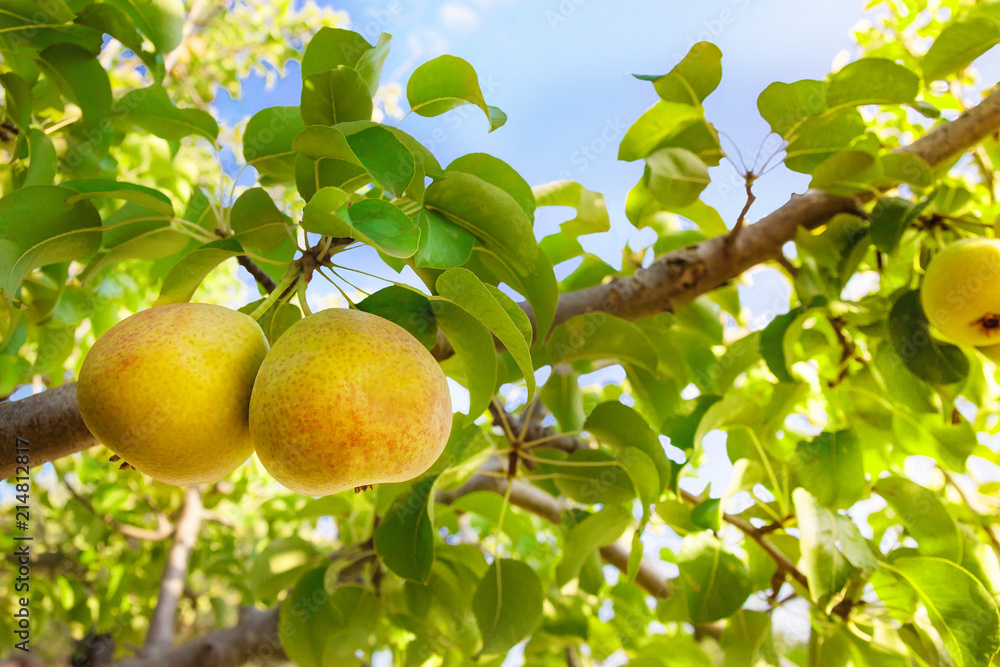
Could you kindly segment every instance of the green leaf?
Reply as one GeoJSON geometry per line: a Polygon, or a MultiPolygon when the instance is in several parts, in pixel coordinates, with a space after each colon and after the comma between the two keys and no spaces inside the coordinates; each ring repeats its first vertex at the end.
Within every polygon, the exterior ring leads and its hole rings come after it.
{"type": "MultiPolygon", "coordinates": [[[[135,126],[163,139],[174,141],[193,135],[205,137],[214,144],[218,133],[218,126],[212,115],[203,110],[192,108],[179,108],[175,106],[165,88],[159,85],[153,85],[146,88],[132,90],[116,102],[111,110],[115,117],[128,126],[135,126]]],[[[246,135],[244,141],[244,154],[246,154],[246,135]]]]}
{"type": "Polygon", "coordinates": [[[5,110],[6,114],[21,132],[27,132],[30,122],[33,100],[31,88],[24,79],[17,74],[12,72],[0,73],[0,83],[3,87],[4,91],[5,110]]]}
{"type": "Polygon", "coordinates": [[[267,185],[273,183],[291,183],[294,179],[294,170],[297,149],[293,149],[293,141],[306,128],[298,107],[287,106],[266,108],[254,114],[247,123],[242,140],[243,158],[247,164],[254,167],[261,176],[262,184],[267,185]]]}
{"type": "Polygon", "coordinates": [[[434,558],[434,535],[431,496],[436,477],[430,477],[421,480],[413,485],[409,492],[397,496],[389,510],[374,533],[374,548],[384,564],[397,575],[407,580],[425,582],[430,576],[434,558]]]}
{"type": "Polygon", "coordinates": [[[356,70],[340,66],[335,69],[312,75],[304,80],[301,94],[300,107],[303,121],[308,125],[334,125],[343,122],[371,119],[373,110],[372,99],[365,82],[356,70]]]}
{"type": "Polygon", "coordinates": [[[472,175],[506,192],[524,211],[529,218],[533,218],[536,204],[532,189],[519,173],[505,162],[491,155],[483,153],[472,153],[457,158],[448,165],[444,172],[459,172],[472,175]]]}
{"type": "Polygon", "coordinates": [[[803,173],[810,173],[825,160],[836,153],[849,149],[856,138],[864,134],[866,129],[866,124],[857,109],[849,108],[838,113],[808,118],[798,126],[786,149],[785,164],[789,169],[803,173]]]}
{"type": "Polygon", "coordinates": [[[317,191],[304,208],[302,219],[300,223],[305,231],[328,236],[350,237],[350,223],[340,215],[349,200],[347,193],[336,187],[326,187],[317,191]]]}
{"type": "Polygon", "coordinates": [[[99,255],[89,263],[80,278],[86,285],[105,269],[127,259],[157,260],[177,254],[186,248],[191,240],[189,236],[174,228],[167,226],[143,231],[116,244],[106,252],[99,255]]]}
{"type": "Polygon", "coordinates": [[[617,359],[630,362],[656,373],[659,361],[657,352],[641,329],[633,324],[602,312],[594,312],[577,316],[552,330],[546,343],[535,350],[535,365],[539,366],[581,359],[617,359]]]}
{"type": "Polygon", "coordinates": [[[437,292],[441,297],[450,301],[475,317],[494,334],[511,354],[524,376],[527,383],[529,401],[533,395],[535,387],[532,361],[527,342],[508,312],[476,275],[466,269],[456,268],[446,271],[438,277],[435,287],[437,292]]]}
{"type": "Polygon", "coordinates": [[[561,431],[565,432],[581,430],[585,419],[583,404],[583,396],[578,381],[578,377],[568,365],[558,365],[553,368],[550,376],[545,383],[541,392],[541,399],[545,406],[557,421],[561,431]]]}
{"type": "Polygon", "coordinates": [[[105,0],[128,15],[136,26],[154,45],[157,53],[166,54],[180,45],[183,33],[184,7],[181,0],[105,0]]]}
{"type": "Polygon", "coordinates": [[[138,56],[146,66],[157,83],[161,83],[164,76],[162,58],[153,53],[143,50],[143,38],[132,18],[124,11],[115,4],[105,2],[86,5],[75,18],[74,23],[86,26],[102,34],[107,34],[113,37],[138,56]]]}
{"type": "MultiPolygon", "coordinates": [[[[576,217],[561,223],[560,227],[564,235],[570,237],[609,231],[610,221],[603,194],[588,190],[578,183],[567,180],[560,180],[533,187],[532,192],[537,206],[566,206],[576,209],[576,217]]],[[[558,263],[553,257],[554,263],[558,263]]]]}
{"type": "Polygon", "coordinates": [[[879,158],[884,173],[885,185],[896,185],[900,183],[907,183],[922,189],[934,185],[935,177],[932,169],[928,162],[919,156],[909,153],[894,152],[883,155],[879,158]]]}
{"type": "Polygon", "coordinates": [[[1000,41],[1000,25],[986,18],[971,17],[952,22],[943,29],[924,56],[922,66],[925,78],[928,82],[944,78],[965,67],[1000,41]]]}
{"type": "Polygon", "coordinates": [[[488,329],[474,317],[458,306],[445,301],[432,301],[431,306],[438,325],[454,349],[456,358],[464,370],[464,383],[470,394],[470,410],[465,423],[470,424],[485,410],[492,397],[497,382],[497,360],[493,338],[488,329]]]}
{"type": "Polygon", "coordinates": [[[697,200],[685,206],[671,206],[669,210],[691,221],[706,235],[710,237],[725,234],[728,230],[722,217],[717,210],[700,200],[697,200]]]}
{"type": "Polygon", "coordinates": [[[500,559],[493,563],[482,578],[472,600],[472,608],[483,642],[481,654],[502,654],[533,633],[541,620],[543,609],[543,592],[540,580],[532,568],[526,563],[510,559],[500,559]]]}
{"type": "Polygon", "coordinates": [[[791,133],[809,118],[818,116],[827,110],[827,82],[812,80],[801,80],[791,83],[776,82],[769,85],[758,97],[757,104],[760,114],[769,124],[773,132],[785,138],[789,137],[791,133]]]}
{"type": "Polygon", "coordinates": [[[617,540],[632,521],[631,511],[625,505],[608,505],[598,512],[588,516],[571,528],[566,534],[562,557],[556,568],[556,583],[562,587],[577,576],[586,559],[600,547],[610,544],[617,540]]]}
{"type": "MultiPolygon", "coordinates": [[[[554,483],[559,492],[568,498],[587,505],[601,504],[628,503],[637,497],[637,486],[631,477],[624,461],[604,450],[580,449],[573,452],[556,468],[559,472],[559,476],[554,478],[554,483]]],[[[650,467],[655,470],[650,462],[650,467]]]]}
{"type": "Polygon", "coordinates": [[[826,94],[828,108],[833,109],[844,106],[903,104],[913,102],[919,90],[920,82],[919,76],[907,68],[890,60],[881,58],[864,58],[848,64],[830,77],[826,94]]]}
{"type": "Polygon", "coordinates": [[[291,593],[281,606],[278,630],[281,646],[288,658],[301,667],[323,667],[325,644],[331,628],[337,628],[340,617],[331,606],[325,587],[327,564],[305,574],[299,579],[291,593]]]}
{"type": "Polygon", "coordinates": [[[581,255],[585,254],[583,247],[575,237],[566,235],[561,232],[557,232],[554,234],[550,234],[538,242],[538,247],[552,263],[554,265],[558,265],[570,260],[581,255]]]}
{"type": "Polygon", "coordinates": [[[340,66],[355,69],[367,86],[369,96],[373,96],[377,91],[383,65],[388,52],[391,36],[383,32],[376,46],[372,46],[359,34],[353,31],[323,26],[310,40],[302,59],[301,73],[303,80],[312,75],[335,69],[340,66]]]}
{"type": "Polygon", "coordinates": [[[346,140],[354,154],[372,177],[376,185],[395,197],[401,197],[414,178],[416,162],[414,156],[398,138],[388,129],[379,126],[375,126],[350,135],[346,140]]]}
{"type": "Polygon", "coordinates": [[[693,443],[696,448],[700,446],[702,440],[710,431],[733,428],[745,428],[752,431],[764,422],[764,412],[759,402],[739,394],[729,394],[709,407],[702,417],[694,436],[693,443]]]}
{"type": "Polygon", "coordinates": [[[247,582],[256,595],[265,602],[273,602],[281,592],[296,581],[308,569],[316,562],[319,552],[316,546],[307,540],[295,536],[272,540],[254,560],[247,575],[247,582]]]}
{"type": "Polygon", "coordinates": [[[354,237],[390,256],[403,258],[411,256],[416,252],[419,242],[419,227],[398,208],[387,201],[376,199],[365,199],[350,206],[346,210],[342,208],[347,199],[346,193],[336,188],[328,187],[318,191],[305,206],[301,224],[306,231],[337,237],[354,237]]]}
{"type": "MultiPolygon", "coordinates": [[[[53,185],[58,169],[58,156],[52,140],[43,131],[31,127],[27,132],[28,148],[30,159],[22,186],[39,185],[53,185]]],[[[69,200],[67,204],[73,204],[69,200]]],[[[67,184],[62,184],[65,188],[67,184]]]]}
{"type": "Polygon", "coordinates": [[[873,243],[879,249],[887,253],[894,253],[903,234],[916,217],[920,214],[933,199],[929,198],[920,203],[914,203],[898,197],[882,197],[873,208],[870,215],[870,232],[873,243]]]}
{"type": "Polygon", "coordinates": [[[308,202],[313,196],[317,190],[328,187],[340,188],[346,192],[352,192],[362,187],[371,180],[369,175],[361,166],[340,160],[322,159],[315,161],[307,159],[302,155],[297,155],[295,162],[295,183],[301,197],[308,202]]]}
{"type": "Polygon", "coordinates": [[[820,189],[835,195],[849,196],[865,192],[873,191],[884,178],[884,173],[880,162],[870,153],[857,150],[847,150],[831,155],[815,167],[809,188],[820,189]]]}
{"type": "Polygon", "coordinates": [[[233,204],[230,214],[231,227],[237,239],[244,248],[264,250],[273,250],[289,239],[290,220],[277,207],[265,189],[261,188],[250,188],[242,193],[233,204]]]}
{"type": "Polygon", "coordinates": [[[837,515],[817,504],[814,498],[804,488],[796,488],[792,494],[796,514],[800,530],[801,559],[799,564],[808,581],[810,597],[817,603],[822,605],[845,586],[848,576],[852,570],[852,565],[835,547],[844,528],[843,524],[837,521],[837,515]]]}
{"type": "Polygon", "coordinates": [[[49,46],[39,54],[39,63],[45,71],[48,78],[66,97],[80,107],[85,125],[92,128],[97,126],[112,110],[112,92],[108,75],[97,59],[91,53],[79,46],[65,43],[49,46]]]}
{"type": "Polygon", "coordinates": [[[436,179],[443,177],[444,173],[435,157],[429,150],[413,137],[395,127],[381,124],[368,120],[363,120],[338,124],[338,129],[348,136],[372,127],[380,127],[389,131],[406,146],[424,168],[425,175],[436,179]]]}
{"type": "Polygon", "coordinates": [[[721,60],[722,56],[721,50],[714,43],[702,41],[694,44],[682,60],[665,75],[657,77],[653,76],[637,76],[637,78],[652,81],[655,89],[662,100],[699,106],[720,83],[722,76],[721,60]]]}
{"type": "Polygon", "coordinates": [[[506,116],[499,108],[486,105],[477,75],[473,67],[466,60],[450,55],[442,55],[419,66],[410,77],[407,86],[407,99],[413,112],[426,117],[437,116],[460,106],[472,104],[480,108],[486,114],[490,124],[490,132],[499,128],[506,122],[506,116]]]}
{"type": "Polygon", "coordinates": [[[720,638],[720,645],[726,654],[722,667],[780,667],[781,661],[773,638],[771,618],[768,614],[760,611],[740,610],[729,620],[720,638]]]}
{"type": "Polygon", "coordinates": [[[394,322],[408,331],[427,349],[432,349],[437,340],[437,329],[434,312],[426,296],[407,288],[395,285],[391,285],[372,294],[357,304],[357,309],[374,314],[394,322]]]}
{"type": "Polygon", "coordinates": [[[721,506],[721,499],[717,498],[711,498],[699,503],[691,512],[691,522],[697,527],[706,530],[719,531],[721,528],[722,513],[721,506]]]}
{"type": "Polygon", "coordinates": [[[649,155],[647,159],[648,174],[647,179],[647,186],[652,194],[666,207],[683,207],[694,203],[710,182],[710,178],[706,166],[698,156],[691,152],[682,148],[663,148],[649,155]]]}
{"type": "Polygon", "coordinates": [[[473,268],[473,262],[469,262],[469,268],[474,269],[477,274],[495,284],[505,283],[515,291],[524,296],[532,308],[534,317],[535,343],[544,340],[554,319],[558,300],[558,287],[552,266],[545,254],[537,251],[534,267],[530,272],[524,275],[519,274],[500,259],[488,253],[478,252],[473,261],[478,261],[479,265],[473,268]]]}
{"type": "MultiPolygon", "coordinates": [[[[892,429],[896,442],[903,451],[912,454],[918,454],[936,458],[941,466],[959,473],[965,473],[967,459],[973,453],[976,446],[976,433],[969,423],[962,418],[955,423],[943,423],[939,415],[933,414],[915,416],[901,410],[893,416],[892,429]]],[[[898,401],[903,396],[892,396],[898,401]]]]}
{"type": "Polygon", "coordinates": [[[949,384],[961,381],[969,374],[969,361],[960,348],[953,345],[938,342],[930,334],[927,320],[920,305],[919,292],[913,289],[899,297],[890,311],[888,322],[889,336],[894,348],[909,370],[922,379],[933,384],[949,384]]]}
{"type": "Polygon", "coordinates": [[[76,192],[67,188],[48,185],[34,185],[20,188],[0,198],[0,268],[0,296],[14,299],[24,277],[35,268],[55,263],[84,258],[94,254],[100,246],[102,237],[100,216],[91,202],[81,201],[71,205],[64,202],[76,192]]]}
{"type": "Polygon", "coordinates": [[[448,172],[443,180],[435,181],[426,191],[424,203],[427,208],[438,212],[482,240],[485,246],[509,263],[521,276],[532,272],[536,262],[537,244],[532,229],[531,220],[517,202],[503,190],[475,176],[460,172],[448,172]]]}
{"type": "Polygon", "coordinates": [[[108,179],[86,179],[66,181],[62,183],[62,187],[69,188],[79,193],[67,199],[65,203],[70,204],[86,199],[97,198],[115,199],[131,202],[143,206],[169,218],[174,217],[174,211],[170,198],[158,190],[141,185],[108,179]]]}
{"type": "Polygon", "coordinates": [[[418,223],[420,227],[420,245],[414,257],[415,266],[422,268],[445,269],[461,266],[469,260],[475,239],[471,232],[432,211],[421,209],[418,216],[418,223]]]}
{"type": "Polygon", "coordinates": [[[935,558],[904,558],[894,562],[891,569],[901,579],[913,588],[927,612],[932,624],[944,642],[956,667],[988,667],[1000,648],[1000,614],[993,596],[967,571],[947,560],[935,558]]]}
{"type": "MultiPolygon", "coordinates": [[[[348,142],[347,138],[340,129],[324,125],[310,125],[301,130],[294,138],[291,143],[291,150],[299,153],[312,160],[326,158],[345,161],[358,166],[364,166],[348,142]]],[[[379,126],[373,126],[367,129],[375,129],[379,126]]]]}
{"type": "Polygon", "coordinates": [[[207,275],[223,261],[229,258],[243,253],[243,249],[236,239],[221,239],[207,244],[185,256],[172,267],[163,281],[159,296],[153,306],[188,302],[207,275]]]}
{"type": "Polygon", "coordinates": [[[803,487],[811,493],[821,505],[830,508],[848,508],[861,498],[866,488],[861,442],[854,431],[843,430],[831,433],[826,431],[809,442],[801,441],[797,448],[798,473],[803,487]]]}
{"type": "Polygon", "coordinates": [[[703,120],[702,110],[684,103],[660,101],[644,113],[627,131],[619,147],[618,160],[633,161],[646,157],[654,152],[661,143],[675,137],[695,123],[703,120]]]}
{"type": "MultiPolygon", "coordinates": [[[[296,305],[287,302],[277,306],[273,306],[258,318],[257,322],[267,338],[271,347],[279,337],[289,328],[303,317],[301,311],[296,305]]],[[[250,315],[263,303],[264,299],[259,299],[241,307],[237,311],[250,315]]],[[[334,503],[342,499],[338,496],[326,496],[314,502],[324,501],[330,503],[334,503]]],[[[297,515],[299,519],[310,518],[301,514],[297,515]]]]}
{"type": "Polygon", "coordinates": [[[672,468],[657,435],[641,416],[633,409],[617,401],[609,401],[596,405],[586,420],[583,428],[602,442],[613,445],[622,450],[628,447],[636,447],[649,457],[654,465],[659,477],[659,492],[665,490],[671,482],[672,468]]]}
{"type": "Polygon", "coordinates": [[[963,545],[961,534],[956,523],[936,494],[912,481],[899,477],[888,477],[877,481],[876,490],[894,511],[910,536],[917,541],[920,553],[926,556],[943,558],[957,563],[961,562],[963,545]]]}
{"type": "Polygon", "coordinates": [[[691,621],[695,624],[709,623],[729,616],[739,609],[752,591],[749,572],[745,564],[733,554],[724,550],[721,543],[708,532],[685,536],[682,548],[677,554],[677,564],[680,571],[679,581],[684,592],[691,621]]]}
{"type": "Polygon", "coordinates": [[[530,347],[533,335],[533,331],[530,319],[525,311],[509,296],[497,287],[489,283],[483,283],[486,288],[506,312],[517,328],[525,342],[530,347]]]}

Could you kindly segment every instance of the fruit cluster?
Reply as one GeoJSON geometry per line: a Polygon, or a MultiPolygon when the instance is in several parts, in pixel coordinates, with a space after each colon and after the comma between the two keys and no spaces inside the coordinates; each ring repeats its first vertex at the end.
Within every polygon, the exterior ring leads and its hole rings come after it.
{"type": "Polygon", "coordinates": [[[234,470],[255,451],[266,470],[287,489],[307,495],[326,495],[353,488],[412,479],[428,469],[442,452],[450,432],[452,417],[447,380],[434,358],[409,332],[387,320],[358,310],[330,309],[306,317],[289,328],[271,347],[258,324],[246,314],[210,304],[185,303],[154,307],[123,320],[98,339],[84,361],[76,390],[80,412],[91,433],[124,461],[154,479],[179,486],[217,481],[234,470]]]}

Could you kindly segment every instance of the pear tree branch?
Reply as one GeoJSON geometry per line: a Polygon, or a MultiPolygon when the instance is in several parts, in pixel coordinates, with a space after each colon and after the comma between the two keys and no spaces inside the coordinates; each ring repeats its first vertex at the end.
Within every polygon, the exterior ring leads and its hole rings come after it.
{"type": "MultiPolygon", "coordinates": [[[[846,198],[811,189],[805,194],[793,196],[788,203],[751,225],[747,225],[734,241],[726,234],[666,254],[632,277],[615,279],[605,284],[561,294],[557,305],[554,326],[581,314],[600,311],[633,321],[671,310],[723,285],[757,264],[780,258],[783,245],[792,240],[797,229],[818,227],[840,212],[856,212],[867,196],[846,198]]],[[[19,437],[32,442],[31,465],[40,465],[97,444],[80,419],[75,398],[75,386],[71,383],[21,400],[0,403],[0,478],[6,478],[15,472],[15,438],[19,437]]],[[[936,168],[1000,130],[1000,91],[996,91],[952,122],[941,124],[901,151],[917,155],[936,168]]],[[[440,335],[433,352],[440,361],[452,356],[454,351],[446,339],[440,335]]],[[[521,304],[530,317],[530,305],[521,304]]]]}
{"type": "Polygon", "coordinates": [[[268,294],[272,293],[277,286],[277,284],[272,277],[265,272],[262,268],[246,255],[237,255],[236,258],[239,265],[245,269],[268,294]]]}
{"type": "Polygon", "coordinates": [[[86,509],[106,523],[115,530],[125,536],[144,541],[161,541],[166,539],[174,533],[174,525],[161,513],[156,513],[157,528],[153,529],[142,528],[121,522],[110,514],[99,512],[88,499],[78,492],[68,480],[64,480],[64,484],[71,496],[86,509]]]}
{"type": "Polygon", "coordinates": [[[167,651],[172,647],[177,606],[184,592],[190,558],[202,523],[203,507],[201,493],[196,485],[185,488],[184,498],[174,533],[174,539],[161,580],[157,602],[150,622],[150,626],[143,649],[143,654],[152,657],[167,651]]]}
{"type": "MultiPolygon", "coordinates": [[[[559,525],[566,507],[559,499],[528,483],[514,479],[510,491],[510,503],[528,511],[553,524],[559,525]]],[[[437,503],[450,504],[464,496],[477,491],[486,491],[505,496],[510,482],[506,479],[489,473],[497,471],[497,466],[488,464],[481,471],[475,474],[463,485],[455,489],[439,493],[436,498],[437,503]]],[[[670,596],[669,580],[660,571],[652,560],[643,557],[635,580],[636,584],[658,599],[664,599],[670,596]]],[[[615,543],[600,547],[599,551],[603,560],[625,574],[628,570],[629,550],[620,544],[615,543]]]]}

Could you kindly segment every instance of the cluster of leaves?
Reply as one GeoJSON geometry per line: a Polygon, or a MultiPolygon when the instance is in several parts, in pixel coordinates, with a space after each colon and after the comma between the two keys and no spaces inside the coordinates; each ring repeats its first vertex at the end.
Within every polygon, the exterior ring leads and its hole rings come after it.
{"type": "MultiPolygon", "coordinates": [[[[701,43],[665,75],[646,76],[658,98],[622,139],[619,156],[646,166],[625,207],[632,225],[651,228],[657,239],[619,269],[584,251],[578,236],[609,230],[609,217],[601,195],[569,181],[530,187],[511,166],[487,154],[467,154],[444,167],[410,134],[370,119],[390,36],[373,45],[356,33],[327,27],[317,31],[302,55],[300,105],[264,109],[248,120],[240,153],[260,183],[230,201],[182,175],[124,180],[120,165],[149,141],[169,150],[137,159],[167,161],[194,142],[218,145],[218,124],[204,109],[175,105],[178,96],[156,81],[180,16],[135,17],[133,3],[53,3],[59,13],[41,20],[5,0],[3,18],[31,28],[32,39],[6,45],[4,86],[11,160],[0,203],[0,292],[6,297],[0,368],[6,392],[38,375],[59,383],[89,342],[157,286],[159,304],[189,300],[215,267],[236,256],[248,256],[282,285],[301,280],[304,255],[321,258],[316,273],[341,280],[331,239],[351,238],[378,251],[377,274],[412,268],[427,290],[394,284],[352,305],[395,321],[437,352],[441,332],[453,351],[442,367],[470,392],[469,415],[457,414],[446,452],[424,479],[312,500],[276,491],[254,462],[205,493],[212,519],[195,551],[181,626],[186,637],[233,620],[235,606],[282,602],[281,640],[288,657],[305,667],[361,661],[388,650],[396,663],[497,664],[522,640],[528,665],[566,665],[567,651],[600,661],[622,651],[636,664],[763,664],[884,665],[989,665],[1000,644],[1000,538],[996,531],[996,484],[971,475],[1000,465],[1000,454],[976,436],[995,433],[996,366],[976,352],[935,343],[916,298],[922,267],[944,243],[989,232],[998,211],[990,166],[999,155],[993,138],[975,148],[975,163],[933,165],[892,149],[965,104],[970,62],[1000,39],[1000,2],[953,3],[946,25],[913,2],[886,2],[884,22],[857,37],[866,55],[824,79],[772,84],[757,99],[761,114],[784,143],[784,164],[828,192],[872,198],[865,210],[798,233],[788,275],[794,297],[762,331],[752,331],[735,286],[726,286],[668,313],[634,322],[593,311],[554,326],[558,295],[633,274],[640,263],[728,230],[719,213],[698,199],[725,154],[701,104],[721,81],[721,52],[701,43]],[[142,58],[154,83],[114,93],[97,55],[104,31],[142,58]],[[470,476],[498,474],[494,461],[556,508],[544,517],[509,507],[509,498],[488,490],[457,493],[470,476]],[[702,500],[684,491],[706,461],[706,445],[722,435],[733,470],[729,486],[702,500]],[[528,439],[497,410],[497,426],[482,416],[499,391],[561,434],[528,439]],[[669,597],[652,598],[640,579],[644,552],[676,567],[669,597]],[[572,206],[577,215],[539,241],[532,228],[540,206],[572,206]],[[784,631],[773,612],[802,601],[797,612],[811,619],[808,641],[784,631]],[[616,577],[602,569],[601,547],[630,543],[631,556],[616,577]],[[622,381],[593,386],[593,372],[618,367],[622,381]],[[908,31],[935,39],[921,56],[904,38],[908,31]],[[934,464],[919,484],[910,478],[920,460],[934,464]],[[510,294],[531,304],[532,323],[510,294]],[[754,539],[723,539],[738,528],[754,539]]],[[[44,493],[46,543],[74,553],[42,587],[41,622],[119,632],[121,643],[141,643],[165,552],[163,544],[120,535],[120,523],[147,523],[179,504],[179,492],[105,467],[89,455],[56,462],[56,472],[91,500],[80,506],[60,487],[44,493]],[[129,578],[118,556],[126,547],[141,554],[129,578]]],[[[492,131],[504,125],[504,112],[487,104],[470,64],[444,55],[417,67],[405,89],[412,114],[434,117],[466,104],[481,109],[492,131]]],[[[303,313],[284,302],[260,319],[272,341],[303,313]]]]}

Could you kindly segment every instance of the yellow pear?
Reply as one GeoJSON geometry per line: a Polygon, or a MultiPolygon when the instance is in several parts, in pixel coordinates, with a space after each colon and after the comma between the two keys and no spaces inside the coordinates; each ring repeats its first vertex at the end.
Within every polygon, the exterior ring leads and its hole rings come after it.
{"type": "Polygon", "coordinates": [[[452,421],[450,397],[445,375],[431,354],[406,330],[383,318],[357,310],[328,309],[299,320],[278,339],[260,367],[250,403],[250,431],[257,455],[265,468],[280,484],[297,493],[318,496],[385,482],[401,482],[417,477],[434,463],[447,443],[452,421]]]}
{"type": "Polygon", "coordinates": [[[950,245],[937,254],[927,267],[921,290],[921,303],[930,323],[945,336],[958,344],[973,346],[988,346],[1000,343],[1000,240],[985,237],[961,240],[950,245]]]}
{"type": "Polygon", "coordinates": [[[95,437],[128,463],[156,480],[175,485],[188,485],[218,481],[248,459],[252,452],[247,412],[254,380],[269,345],[258,324],[246,315],[214,304],[182,303],[149,308],[118,323],[98,339],[85,358],[77,386],[77,398],[82,418],[95,437]]]}

